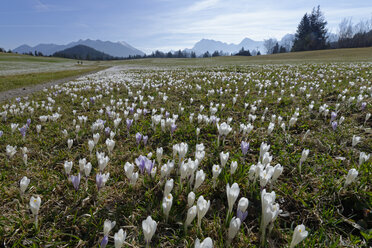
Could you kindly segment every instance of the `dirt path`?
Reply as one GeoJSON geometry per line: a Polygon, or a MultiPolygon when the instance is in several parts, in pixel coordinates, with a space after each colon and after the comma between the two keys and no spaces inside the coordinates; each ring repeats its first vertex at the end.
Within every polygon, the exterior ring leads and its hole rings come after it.
{"type": "Polygon", "coordinates": [[[15,97],[22,97],[44,89],[44,88],[48,88],[52,86],[70,81],[83,76],[95,73],[102,70],[96,70],[90,72],[81,74],[76,76],[69,77],[40,84],[14,89],[2,92],[0,92],[0,102],[2,102],[11,99],[15,97]]]}

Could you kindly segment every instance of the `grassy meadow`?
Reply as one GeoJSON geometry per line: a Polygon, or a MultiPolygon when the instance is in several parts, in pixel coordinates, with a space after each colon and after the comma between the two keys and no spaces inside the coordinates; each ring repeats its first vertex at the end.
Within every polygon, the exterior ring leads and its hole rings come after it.
{"type": "Polygon", "coordinates": [[[208,247],[209,237],[215,247],[308,247],[368,247],[372,245],[372,127],[372,48],[295,53],[253,57],[224,57],[200,59],[152,59],[125,61],[100,62],[98,66],[115,66],[114,69],[99,72],[47,89],[28,98],[14,99],[10,102],[0,104],[0,190],[0,239],[5,247],[143,247],[151,247],[208,247]],[[156,229],[145,221],[149,215],[156,223],[156,229]],[[302,228],[303,240],[296,226],[305,225],[307,233],[302,228]],[[121,228],[126,234],[125,241],[118,235],[121,228]],[[115,225],[105,224],[105,220],[115,221],[115,225]],[[300,243],[294,244],[293,234],[300,243]],[[185,229],[185,221],[191,220],[185,229]]]}

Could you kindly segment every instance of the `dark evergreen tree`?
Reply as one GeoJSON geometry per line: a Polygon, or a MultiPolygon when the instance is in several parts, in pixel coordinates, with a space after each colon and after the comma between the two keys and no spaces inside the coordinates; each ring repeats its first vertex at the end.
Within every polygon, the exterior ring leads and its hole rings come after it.
{"type": "Polygon", "coordinates": [[[260,51],[258,51],[257,54],[257,56],[261,55],[260,51]]]}
{"type": "Polygon", "coordinates": [[[209,51],[208,51],[203,54],[203,58],[207,58],[211,56],[210,55],[209,51]]]}
{"type": "Polygon", "coordinates": [[[280,53],[279,52],[279,46],[278,41],[273,48],[272,54],[280,53]]]}
{"type": "Polygon", "coordinates": [[[286,53],[287,51],[285,47],[284,46],[280,46],[279,51],[279,53],[286,53]]]}
{"type": "Polygon", "coordinates": [[[190,56],[192,57],[190,58],[196,58],[196,53],[193,51],[192,51],[190,56]]]}
{"type": "Polygon", "coordinates": [[[327,22],[326,22],[322,12],[320,10],[320,6],[318,6],[317,9],[313,8],[312,13],[309,15],[306,13],[301,20],[298,26],[293,46],[291,51],[297,51],[316,50],[323,49],[327,48],[326,40],[327,36],[326,37],[327,31],[326,26],[327,22]]]}
{"type": "Polygon", "coordinates": [[[213,52],[212,57],[215,57],[220,56],[219,52],[217,50],[213,52]]]}

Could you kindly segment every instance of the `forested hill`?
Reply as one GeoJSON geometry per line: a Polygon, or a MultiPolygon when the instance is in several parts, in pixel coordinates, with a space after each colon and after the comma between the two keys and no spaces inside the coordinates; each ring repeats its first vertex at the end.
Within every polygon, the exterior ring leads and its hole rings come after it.
{"type": "Polygon", "coordinates": [[[104,53],[96,50],[90,47],[83,45],[76,45],[76,46],[54,53],[53,56],[67,58],[85,60],[110,60],[115,59],[114,57],[104,53]]]}

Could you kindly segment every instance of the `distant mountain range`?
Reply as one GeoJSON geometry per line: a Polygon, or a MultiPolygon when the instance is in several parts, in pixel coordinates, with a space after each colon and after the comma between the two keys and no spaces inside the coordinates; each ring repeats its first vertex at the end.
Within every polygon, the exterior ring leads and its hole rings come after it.
{"type": "Polygon", "coordinates": [[[125,57],[137,55],[144,55],[144,53],[125,42],[112,42],[108,41],[94,40],[87,39],[85,40],[80,40],[76,42],[72,42],[66,45],[46,44],[40,44],[36,46],[32,47],[25,45],[20,46],[14,49],[13,51],[21,54],[30,52],[34,53],[35,51],[40,52],[47,56],[52,55],[57,52],[79,45],[87,46],[96,50],[115,57],[125,57]]]}
{"type": "MultiPolygon", "coordinates": [[[[190,49],[185,49],[186,52],[195,52],[198,57],[208,51],[211,55],[215,51],[222,51],[225,53],[233,54],[238,52],[244,47],[245,50],[256,51],[260,51],[261,54],[265,54],[266,50],[264,46],[264,41],[256,41],[249,38],[244,38],[239,44],[235,44],[231,43],[229,44],[224,42],[208,39],[203,39],[198,42],[190,49]]],[[[279,45],[284,47],[288,50],[290,50],[293,44],[295,38],[295,34],[287,34],[282,37],[282,39],[278,41],[279,45]]],[[[338,36],[334,34],[329,34],[328,40],[331,42],[338,40],[338,36]]]]}
{"type": "Polygon", "coordinates": [[[55,52],[53,55],[55,57],[60,57],[73,59],[84,60],[110,60],[114,59],[114,57],[105,53],[96,50],[90,47],[83,45],[76,45],[76,46],[62,50],[62,51],[55,52]]]}

